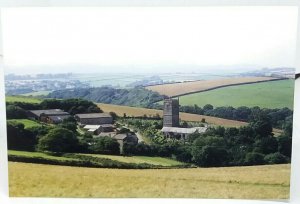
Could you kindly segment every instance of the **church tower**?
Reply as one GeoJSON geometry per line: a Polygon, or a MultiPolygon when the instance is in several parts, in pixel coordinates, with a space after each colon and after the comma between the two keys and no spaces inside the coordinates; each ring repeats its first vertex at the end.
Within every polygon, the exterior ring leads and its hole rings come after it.
{"type": "Polygon", "coordinates": [[[168,98],[164,100],[163,120],[163,127],[179,127],[179,100],[175,99],[168,98]]]}

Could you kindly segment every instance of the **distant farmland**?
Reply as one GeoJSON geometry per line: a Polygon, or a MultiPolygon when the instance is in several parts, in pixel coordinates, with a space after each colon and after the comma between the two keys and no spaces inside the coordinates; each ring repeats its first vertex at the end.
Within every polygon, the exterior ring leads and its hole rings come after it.
{"type": "Polygon", "coordinates": [[[178,83],[166,84],[151,86],[145,87],[148,89],[159,93],[163,95],[166,95],[172,97],[187,95],[187,94],[200,92],[214,89],[229,86],[243,84],[255,83],[259,82],[275,80],[279,80],[278,78],[266,77],[234,77],[230,78],[222,79],[208,80],[198,81],[188,82],[178,83]]]}
{"type": "MultiPolygon", "coordinates": [[[[114,112],[119,116],[123,117],[124,113],[129,117],[131,116],[134,117],[142,117],[146,114],[148,116],[154,116],[158,114],[161,118],[162,117],[163,110],[150,109],[134,107],[124,106],[118,105],[106,104],[98,103],[98,106],[105,112],[114,112]]],[[[239,127],[248,125],[248,123],[234,120],[231,120],[220,118],[208,116],[195,114],[185,113],[180,112],[180,119],[184,121],[194,121],[199,122],[204,118],[207,123],[217,126],[234,127],[239,127]]],[[[273,128],[273,134],[278,135],[284,131],[277,129],[273,128]]]]}
{"type": "MultiPolygon", "coordinates": [[[[142,117],[146,114],[148,116],[154,116],[158,114],[161,118],[162,116],[162,110],[150,109],[133,107],[116,105],[106,104],[98,104],[99,107],[105,112],[114,112],[118,115],[123,117],[124,113],[128,116],[138,117],[142,117]]],[[[208,124],[209,123],[216,125],[232,127],[238,127],[247,125],[249,123],[219,118],[208,116],[194,114],[184,113],[180,113],[180,119],[186,121],[200,121],[204,118],[208,124]]]]}
{"type": "Polygon", "coordinates": [[[287,107],[293,110],[294,80],[282,80],[278,81],[274,81],[251,84],[234,86],[222,88],[217,89],[204,92],[196,93],[187,95],[180,97],[180,105],[192,105],[196,104],[201,107],[207,104],[210,104],[216,107],[224,106],[228,106],[237,107],[244,106],[251,107],[258,106],[262,108],[280,108],[287,107]]]}
{"type": "Polygon", "coordinates": [[[290,187],[290,164],[243,167],[203,168],[173,169],[155,169],[139,170],[86,168],[35,164],[9,162],[9,194],[13,197],[59,197],[120,198],[128,197],[134,198],[215,198],[266,199],[288,199],[290,187]]]}
{"type": "Polygon", "coordinates": [[[6,103],[7,102],[19,102],[34,103],[39,103],[43,100],[36,98],[35,98],[24,96],[5,96],[6,103]]]}

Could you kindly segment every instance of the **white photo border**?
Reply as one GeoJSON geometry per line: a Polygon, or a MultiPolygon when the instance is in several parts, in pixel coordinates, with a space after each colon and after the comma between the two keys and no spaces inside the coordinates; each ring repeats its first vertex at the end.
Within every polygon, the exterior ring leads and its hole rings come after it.
{"type": "MultiPolygon", "coordinates": [[[[6,121],[4,79],[2,41],[2,28],[0,22],[0,203],[7,204],[25,204],[29,203],[44,204],[54,204],[52,203],[60,204],[71,203],[76,204],[78,203],[93,204],[101,202],[108,203],[120,203],[129,202],[133,204],[142,202],[145,203],[162,202],[178,204],[183,202],[188,203],[206,203],[227,204],[231,203],[252,204],[269,204],[280,203],[280,201],[247,200],[217,199],[99,199],[43,198],[9,198],[8,195],[8,170],[7,151],[6,128],[6,121]]],[[[300,73],[300,16],[299,14],[300,0],[138,0],[65,0],[0,0],[0,8],[11,7],[74,7],[105,6],[294,6],[298,7],[298,29],[296,58],[296,73],[300,73]]],[[[290,200],[288,203],[295,204],[300,204],[300,77],[295,83],[293,136],[291,172],[290,200]]],[[[1,9],[0,11],[0,18],[1,16],[1,9]]]]}

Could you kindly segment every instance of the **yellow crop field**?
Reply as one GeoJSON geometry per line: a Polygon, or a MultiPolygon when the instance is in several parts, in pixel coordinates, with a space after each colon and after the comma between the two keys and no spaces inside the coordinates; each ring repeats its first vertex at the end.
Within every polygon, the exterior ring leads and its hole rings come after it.
{"type": "Polygon", "coordinates": [[[186,82],[180,83],[166,84],[151,86],[145,87],[148,89],[170,97],[186,95],[186,94],[199,92],[207,90],[215,89],[215,88],[228,86],[233,85],[261,82],[265,81],[276,80],[276,78],[268,77],[234,77],[230,78],[222,79],[208,80],[198,81],[186,82]]]}
{"type": "Polygon", "coordinates": [[[133,198],[229,198],[252,199],[289,199],[289,193],[290,165],[274,165],[243,167],[207,168],[171,169],[150,169],[146,170],[126,169],[113,169],[87,168],[34,164],[9,162],[9,186],[10,196],[15,197],[65,197],[120,198],[128,197],[133,198]]]}

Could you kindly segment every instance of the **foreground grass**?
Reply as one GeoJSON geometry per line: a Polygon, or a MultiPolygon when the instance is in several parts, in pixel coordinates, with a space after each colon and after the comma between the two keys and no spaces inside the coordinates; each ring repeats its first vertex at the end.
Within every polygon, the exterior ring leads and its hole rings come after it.
{"type": "Polygon", "coordinates": [[[34,103],[39,103],[43,100],[36,98],[35,98],[24,96],[6,96],[5,99],[6,97],[6,102],[19,102],[34,103]]]}
{"type": "Polygon", "coordinates": [[[17,197],[111,197],[113,198],[126,197],[182,198],[230,198],[253,199],[287,199],[289,196],[289,185],[290,165],[276,165],[264,166],[242,167],[216,168],[171,169],[132,170],[112,169],[103,169],[57,166],[9,162],[9,184],[10,196],[17,197]]]}
{"type": "Polygon", "coordinates": [[[84,155],[93,156],[91,157],[107,158],[109,159],[127,163],[144,163],[156,165],[166,166],[172,166],[183,165],[184,163],[174,160],[166,158],[161,157],[157,157],[139,156],[123,156],[109,155],[91,154],[82,154],[84,155]]]}
{"type": "Polygon", "coordinates": [[[192,94],[180,97],[180,105],[192,105],[196,104],[201,107],[207,104],[211,104],[216,107],[224,106],[228,106],[237,107],[244,106],[251,107],[258,106],[262,108],[280,108],[287,107],[293,110],[294,80],[283,80],[279,81],[263,82],[260,83],[244,85],[238,85],[230,87],[222,88],[204,92],[192,94]]]}
{"type": "Polygon", "coordinates": [[[24,124],[24,127],[27,128],[39,126],[41,126],[43,125],[35,121],[26,119],[10,119],[6,121],[8,121],[17,122],[15,123],[20,123],[24,124]]]}

